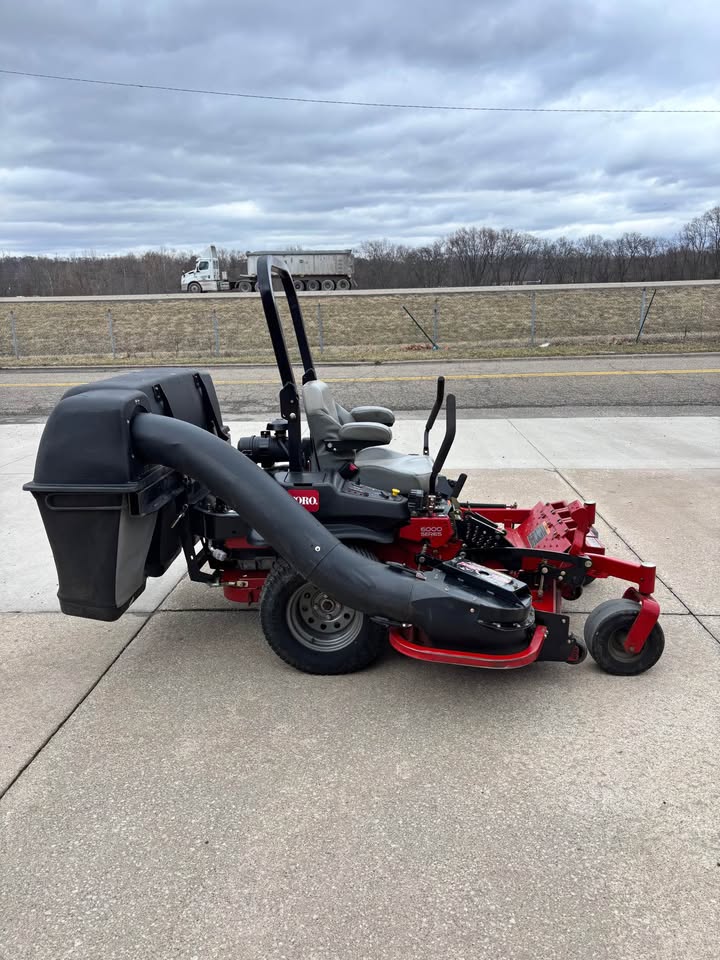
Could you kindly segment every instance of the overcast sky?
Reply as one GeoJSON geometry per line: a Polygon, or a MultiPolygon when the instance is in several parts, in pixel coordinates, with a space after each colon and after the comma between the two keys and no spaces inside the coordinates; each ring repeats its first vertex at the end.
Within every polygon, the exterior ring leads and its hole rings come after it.
{"type": "MultiPolygon", "coordinates": [[[[22,253],[110,252],[163,246],[199,250],[211,242],[242,249],[302,244],[318,247],[355,245],[368,238],[423,243],[465,224],[508,226],[550,235],[618,234],[629,228],[664,236],[720,201],[720,115],[621,116],[451,112],[272,102],[0,76],[0,251],[22,253]]],[[[456,105],[720,108],[720,4],[715,0],[434,0],[357,0],[347,3],[306,0],[297,3],[221,0],[206,4],[184,0],[27,0],[3,5],[0,64],[5,69],[287,96],[456,105]]]]}

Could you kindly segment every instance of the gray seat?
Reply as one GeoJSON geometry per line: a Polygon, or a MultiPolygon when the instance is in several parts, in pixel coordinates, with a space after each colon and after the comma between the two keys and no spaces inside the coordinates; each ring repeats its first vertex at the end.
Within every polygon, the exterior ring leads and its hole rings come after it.
{"type": "Polygon", "coordinates": [[[404,454],[386,447],[372,447],[357,453],[354,462],[360,469],[360,481],[370,486],[383,490],[397,489],[405,495],[416,488],[428,492],[433,463],[432,458],[421,454],[404,454]]]}
{"type": "Polygon", "coordinates": [[[303,385],[303,401],[318,468],[336,470],[352,460],[360,469],[359,481],[383,490],[399,489],[402,494],[414,489],[428,490],[433,461],[426,455],[404,454],[390,449],[386,446],[392,439],[391,427],[394,422],[394,414],[385,407],[360,406],[348,411],[334,400],[329,385],[317,379],[303,385]]]}

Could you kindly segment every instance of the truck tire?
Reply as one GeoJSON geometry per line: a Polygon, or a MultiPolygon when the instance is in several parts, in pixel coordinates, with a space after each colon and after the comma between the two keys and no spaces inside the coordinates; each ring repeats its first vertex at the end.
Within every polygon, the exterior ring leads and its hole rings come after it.
{"type": "Polygon", "coordinates": [[[253,291],[254,287],[253,283],[248,280],[243,280],[238,283],[238,290],[245,293],[253,291]]]}
{"type": "Polygon", "coordinates": [[[296,279],[293,281],[295,290],[300,291],[305,291],[305,284],[303,280],[299,279],[296,279]]]}
{"type": "Polygon", "coordinates": [[[348,290],[351,288],[351,284],[349,280],[345,278],[339,278],[336,283],[336,288],[339,290],[348,290]]]}
{"type": "Polygon", "coordinates": [[[200,283],[196,282],[192,282],[188,284],[187,291],[189,293],[203,293],[200,283]]]}
{"type": "Polygon", "coordinates": [[[335,281],[329,278],[326,278],[321,281],[321,289],[324,291],[331,291],[335,289],[335,281]]]}
{"type": "Polygon", "coordinates": [[[307,280],[307,290],[315,292],[320,289],[320,282],[316,279],[312,278],[307,280]]]}

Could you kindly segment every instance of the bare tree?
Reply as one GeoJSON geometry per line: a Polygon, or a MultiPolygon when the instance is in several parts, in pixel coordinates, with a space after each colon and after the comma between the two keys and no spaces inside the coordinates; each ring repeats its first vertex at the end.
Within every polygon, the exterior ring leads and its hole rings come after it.
{"type": "MultiPolygon", "coordinates": [[[[416,247],[396,244],[386,240],[370,240],[356,250],[356,278],[359,286],[368,288],[429,287],[448,285],[516,284],[528,279],[555,283],[720,278],[720,205],[687,222],[676,237],[656,238],[628,231],[613,241],[594,234],[575,241],[565,237],[550,241],[508,228],[498,230],[485,226],[465,226],[450,235],[416,247]]],[[[66,257],[45,257],[0,255],[0,296],[62,296],[177,292],[181,274],[192,266],[193,259],[183,252],[162,249],[138,254],[102,256],[92,251],[66,257]]],[[[244,252],[229,249],[219,252],[229,275],[245,273],[247,266],[244,252]]]]}
{"type": "Polygon", "coordinates": [[[709,265],[711,278],[720,279],[720,206],[715,206],[704,214],[703,218],[706,222],[707,231],[706,236],[706,244],[710,260],[709,265]]]}
{"type": "Polygon", "coordinates": [[[463,227],[456,231],[447,238],[447,247],[450,255],[457,265],[463,285],[470,286],[482,285],[495,252],[498,241],[498,233],[491,228],[463,227]]]}

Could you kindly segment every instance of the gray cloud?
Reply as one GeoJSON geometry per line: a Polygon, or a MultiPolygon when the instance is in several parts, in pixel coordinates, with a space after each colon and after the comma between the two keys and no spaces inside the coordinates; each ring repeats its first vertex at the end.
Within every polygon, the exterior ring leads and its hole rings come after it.
{"type": "MultiPolygon", "coordinates": [[[[449,113],[258,101],[56,82],[0,75],[0,249],[17,252],[113,251],[163,245],[198,249],[210,242],[243,248],[297,243],[345,245],[376,237],[422,243],[466,223],[507,225],[548,235],[617,234],[628,228],[665,235],[718,201],[720,117],[711,115],[604,116],[598,115],[449,113]]],[[[9,69],[282,95],[407,102],[510,106],[720,106],[720,83],[712,69],[720,36],[720,13],[714,0],[662,10],[654,2],[493,0],[388,3],[375,0],[345,6],[319,0],[262,8],[258,4],[219,0],[207,10],[186,0],[99,0],[82,6],[29,0],[4,12],[0,65],[9,69]]]]}

